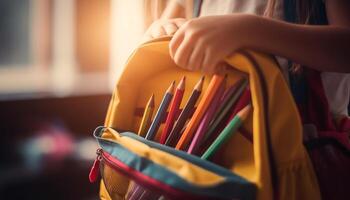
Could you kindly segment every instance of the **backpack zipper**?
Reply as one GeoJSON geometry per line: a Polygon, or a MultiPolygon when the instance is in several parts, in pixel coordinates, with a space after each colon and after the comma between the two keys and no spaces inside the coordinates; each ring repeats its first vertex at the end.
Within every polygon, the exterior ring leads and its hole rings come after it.
{"type": "Polygon", "coordinates": [[[99,147],[96,151],[96,153],[97,155],[92,167],[89,174],[89,179],[90,183],[93,183],[98,179],[99,175],[100,162],[102,161],[102,149],[100,148],[99,147]]]}
{"type": "Polygon", "coordinates": [[[200,199],[209,199],[202,196],[201,197],[196,195],[191,195],[185,192],[182,192],[167,185],[159,184],[160,182],[142,174],[132,173],[132,171],[136,171],[134,169],[117,160],[118,159],[112,160],[110,158],[111,156],[100,148],[96,152],[97,156],[90,171],[89,175],[89,179],[92,184],[98,179],[100,171],[100,163],[102,162],[112,168],[116,171],[122,174],[151,191],[159,191],[159,193],[166,191],[170,195],[170,199],[174,198],[175,199],[181,198],[200,199]]]}

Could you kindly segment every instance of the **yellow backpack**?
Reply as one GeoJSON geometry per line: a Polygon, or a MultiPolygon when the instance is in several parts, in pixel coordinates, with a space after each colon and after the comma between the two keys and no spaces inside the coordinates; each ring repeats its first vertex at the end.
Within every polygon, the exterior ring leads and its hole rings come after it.
{"type": "MultiPolygon", "coordinates": [[[[242,126],[252,134],[252,142],[240,134],[233,135],[222,148],[220,158],[213,163],[163,145],[142,138],[135,134],[140,124],[141,116],[136,114],[138,110],[142,109],[150,96],[154,92],[157,104],[172,80],[178,80],[186,74],[186,84],[192,86],[203,75],[199,72],[191,72],[177,67],[169,55],[168,44],[170,38],[161,38],[140,45],[131,55],[117,84],[109,106],[104,127],[97,128],[94,134],[98,141],[101,148],[98,152],[97,162],[89,178],[96,179],[98,165],[102,176],[100,187],[100,199],[133,199],[132,193],[139,188],[145,195],[140,199],[284,199],[320,199],[320,193],[315,175],[307,153],[302,143],[302,127],[296,106],[281,72],[273,57],[264,54],[251,51],[242,51],[235,54],[226,59],[227,64],[249,76],[249,81],[253,111],[249,118],[242,126]]],[[[227,70],[228,81],[233,83],[239,79],[240,75],[233,70],[227,70]]],[[[190,94],[187,90],[184,95],[184,99],[188,98],[190,94]]],[[[204,90],[207,86],[211,77],[207,77],[204,90]]]]}

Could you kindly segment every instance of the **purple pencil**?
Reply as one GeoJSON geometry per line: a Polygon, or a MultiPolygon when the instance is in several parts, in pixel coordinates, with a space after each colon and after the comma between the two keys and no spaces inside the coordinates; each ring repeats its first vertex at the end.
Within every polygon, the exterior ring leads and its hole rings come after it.
{"type": "Polygon", "coordinates": [[[203,118],[199,125],[198,129],[197,130],[191,143],[187,152],[190,154],[195,154],[197,149],[203,138],[207,130],[209,125],[213,118],[219,105],[220,101],[225,90],[226,80],[225,78],[225,81],[223,81],[221,86],[217,92],[211,104],[203,118]]]}

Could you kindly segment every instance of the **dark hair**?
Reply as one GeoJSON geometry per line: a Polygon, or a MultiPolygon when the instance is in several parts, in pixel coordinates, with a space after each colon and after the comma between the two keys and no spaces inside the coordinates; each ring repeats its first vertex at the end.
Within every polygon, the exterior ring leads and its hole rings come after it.
{"type": "MultiPolygon", "coordinates": [[[[284,14],[285,20],[292,23],[305,24],[313,24],[315,25],[328,24],[328,22],[323,1],[324,0],[284,0],[283,4],[284,6],[284,14]]],[[[276,4],[276,0],[268,0],[264,14],[264,16],[273,17],[275,9],[276,4]]]]}
{"type": "MultiPolygon", "coordinates": [[[[325,7],[323,0],[284,0],[283,4],[284,8],[284,17],[285,21],[292,23],[302,24],[319,25],[324,25],[328,24],[328,22],[325,7]]],[[[276,0],[268,0],[268,2],[263,16],[269,17],[273,17],[276,4],[276,0]]],[[[290,67],[291,71],[295,73],[301,71],[301,65],[296,63],[290,62],[292,66],[290,67]]]]}

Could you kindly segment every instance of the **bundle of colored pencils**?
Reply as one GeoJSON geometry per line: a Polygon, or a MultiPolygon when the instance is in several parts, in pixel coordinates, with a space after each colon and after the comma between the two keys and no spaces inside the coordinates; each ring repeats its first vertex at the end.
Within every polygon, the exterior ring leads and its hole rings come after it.
{"type": "MultiPolygon", "coordinates": [[[[247,99],[247,95],[244,95],[247,87],[248,81],[244,78],[238,81],[234,84],[226,89],[227,76],[214,75],[209,84],[201,99],[199,100],[204,82],[204,77],[201,78],[194,87],[185,105],[181,111],[180,107],[185,90],[186,77],[183,77],[175,90],[175,81],[173,81],[165,93],[156,113],[152,121],[152,117],[155,106],[155,98],[153,94],[146,104],[138,133],[141,136],[149,140],[155,140],[158,132],[160,133],[160,138],[159,143],[176,148],[176,149],[186,151],[190,154],[197,155],[206,160],[211,158],[217,151],[240,127],[251,111],[250,99],[246,104],[242,104],[242,99],[247,99]],[[208,148],[203,150],[201,155],[200,147],[209,142],[208,148]],[[164,118],[165,120],[162,131],[158,131],[164,118]],[[195,106],[198,100],[198,107],[195,106]]],[[[131,199],[139,199],[140,196],[150,195],[150,192],[145,190],[138,186],[133,186],[131,194],[131,199]]]]}
{"type": "MultiPolygon", "coordinates": [[[[247,100],[245,93],[248,81],[244,78],[238,81],[234,84],[226,89],[227,76],[214,75],[211,80],[207,88],[199,102],[197,107],[195,107],[201,94],[204,81],[204,77],[201,78],[194,87],[190,96],[181,112],[180,107],[186,87],[186,77],[183,77],[175,90],[175,81],[173,81],[165,93],[156,113],[152,121],[152,117],[155,105],[154,95],[152,95],[146,104],[138,133],[141,136],[149,140],[155,140],[163,119],[166,119],[162,131],[160,132],[159,143],[181,150],[186,151],[191,154],[199,154],[199,146],[211,140],[209,138],[216,138],[229,127],[232,120],[239,115],[239,111],[244,110],[240,98],[243,95],[247,100]],[[236,105],[238,100],[240,105],[238,111],[236,105]]],[[[247,106],[249,102],[243,105],[247,106]]]]}

